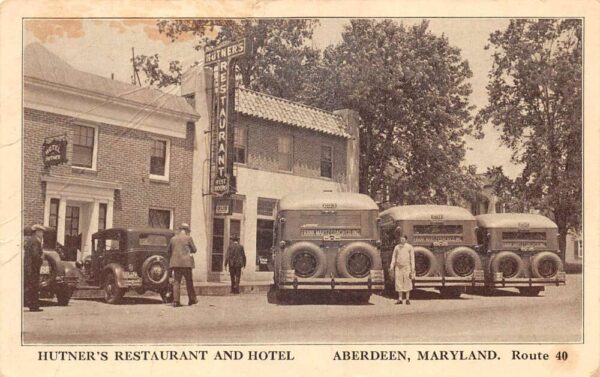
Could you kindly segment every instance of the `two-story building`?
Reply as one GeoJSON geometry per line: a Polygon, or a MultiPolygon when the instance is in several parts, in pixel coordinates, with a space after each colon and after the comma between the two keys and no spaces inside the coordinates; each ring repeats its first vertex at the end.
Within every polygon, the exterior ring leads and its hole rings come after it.
{"type": "Polygon", "coordinates": [[[229,279],[223,271],[223,258],[231,235],[238,235],[245,248],[248,262],[243,275],[244,280],[271,280],[271,250],[276,207],[278,200],[287,194],[301,192],[312,196],[324,191],[358,191],[358,165],[359,155],[358,120],[355,112],[344,110],[333,113],[250,90],[239,88],[235,90],[234,143],[234,174],[237,190],[232,199],[232,214],[227,216],[215,215],[216,198],[210,193],[210,129],[211,73],[199,68],[185,73],[181,94],[194,104],[201,118],[197,123],[196,143],[198,147],[194,159],[194,192],[192,202],[192,235],[199,246],[200,253],[196,258],[196,268],[194,278],[201,281],[221,281],[229,279]]]}
{"type": "Polygon", "coordinates": [[[91,235],[101,229],[113,227],[148,227],[175,228],[175,224],[191,221],[192,170],[194,133],[194,122],[200,117],[184,98],[148,88],[144,88],[92,74],[75,69],[40,44],[27,45],[24,52],[23,153],[23,220],[25,225],[41,223],[55,231],[50,233],[66,248],[67,259],[73,260],[89,253],[91,249],[91,235]],[[52,164],[53,159],[62,159],[60,164],[52,164]]]}

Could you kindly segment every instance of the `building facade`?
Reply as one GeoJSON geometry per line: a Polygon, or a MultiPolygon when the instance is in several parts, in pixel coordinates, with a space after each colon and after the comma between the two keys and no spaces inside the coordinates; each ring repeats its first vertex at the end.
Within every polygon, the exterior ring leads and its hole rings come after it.
{"type": "Polygon", "coordinates": [[[290,193],[304,192],[309,195],[325,191],[358,191],[358,118],[353,112],[345,110],[334,113],[328,112],[261,93],[239,88],[235,91],[234,144],[234,174],[237,191],[231,198],[232,214],[224,216],[215,214],[215,208],[219,199],[210,193],[210,129],[211,73],[199,68],[186,73],[182,87],[182,93],[195,107],[201,118],[197,123],[196,145],[201,146],[194,157],[194,192],[192,200],[192,234],[202,254],[197,256],[194,278],[203,281],[226,281],[229,277],[223,270],[223,257],[232,235],[239,236],[247,255],[247,265],[243,275],[244,280],[272,280],[271,252],[275,212],[278,200],[290,193]]]}
{"type": "Polygon", "coordinates": [[[63,245],[68,260],[80,259],[91,252],[91,235],[101,229],[113,227],[148,227],[175,228],[175,224],[191,221],[192,169],[195,130],[194,123],[199,117],[193,108],[182,98],[148,88],[142,88],[84,72],[75,69],[39,44],[33,44],[26,47],[24,54],[23,166],[23,184],[24,192],[23,215],[24,224],[42,223],[52,230],[56,241],[63,245]],[[57,165],[45,164],[49,151],[42,148],[54,140],[63,142],[65,162],[57,165]]]}

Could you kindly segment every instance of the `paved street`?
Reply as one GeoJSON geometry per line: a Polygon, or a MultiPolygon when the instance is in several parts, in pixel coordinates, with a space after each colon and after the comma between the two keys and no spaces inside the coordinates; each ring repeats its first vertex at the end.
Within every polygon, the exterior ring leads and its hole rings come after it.
{"type": "Polygon", "coordinates": [[[519,297],[516,290],[503,290],[494,296],[464,295],[458,300],[441,300],[436,292],[420,291],[409,306],[393,304],[395,300],[374,295],[367,305],[350,305],[330,300],[320,299],[288,305],[275,304],[268,294],[252,294],[236,296],[201,296],[198,306],[174,308],[162,303],[157,295],[127,296],[123,304],[116,306],[106,304],[100,300],[73,299],[67,308],[47,302],[42,313],[24,312],[24,340],[25,344],[40,343],[62,344],[155,343],[171,344],[182,343],[337,343],[483,342],[580,342],[582,321],[582,275],[568,275],[566,287],[549,287],[538,297],[519,297]]]}

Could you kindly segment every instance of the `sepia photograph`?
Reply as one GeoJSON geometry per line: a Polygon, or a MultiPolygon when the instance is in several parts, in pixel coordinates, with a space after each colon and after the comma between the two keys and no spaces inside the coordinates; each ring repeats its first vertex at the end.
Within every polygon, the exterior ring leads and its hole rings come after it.
{"type": "MultiPolygon", "coordinates": [[[[582,343],[583,329],[583,18],[436,17],[428,18],[26,18],[22,20],[22,199],[21,274],[22,310],[21,341],[22,345],[185,344],[295,344],[582,343]]],[[[494,355],[481,353],[468,356],[477,361],[494,355]]]]}

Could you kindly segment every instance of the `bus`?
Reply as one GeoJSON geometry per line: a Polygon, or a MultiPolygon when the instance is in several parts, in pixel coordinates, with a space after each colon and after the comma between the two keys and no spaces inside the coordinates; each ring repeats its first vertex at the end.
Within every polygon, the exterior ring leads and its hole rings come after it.
{"type": "Polygon", "coordinates": [[[386,284],[389,290],[393,285],[388,272],[394,247],[397,243],[395,228],[400,228],[402,235],[406,236],[409,244],[413,245],[415,254],[415,270],[414,288],[437,288],[443,298],[458,298],[464,291],[466,287],[484,287],[484,273],[480,256],[476,251],[477,246],[476,233],[476,219],[469,211],[461,207],[441,205],[407,205],[391,207],[379,214],[382,243],[382,258],[384,265],[386,284]]]}
{"type": "Polygon", "coordinates": [[[291,194],[279,200],[274,228],[274,283],[278,297],[289,299],[299,292],[330,291],[351,292],[362,301],[368,301],[372,293],[382,291],[384,287],[384,276],[379,249],[380,241],[377,223],[378,207],[370,197],[359,193],[306,192],[299,194],[291,194]]]}
{"type": "Polygon", "coordinates": [[[558,228],[556,224],[545,216],[534,214],[512,213],[486,214],[477,216],[478,229],[477,233],[478,241],[481,246],[481,256],[485,266],[486,288],[490,289],[510,287],[517,288],[523,296],[536,296],[549,285],[564,285],[566,281],[566,276],[563,270],[563,263],[559,256],[558,237],[558,228]]]}

